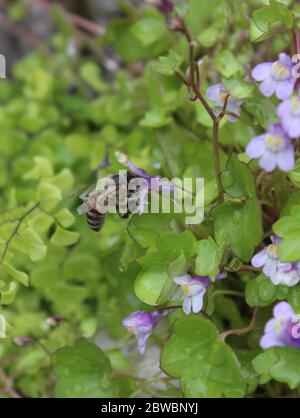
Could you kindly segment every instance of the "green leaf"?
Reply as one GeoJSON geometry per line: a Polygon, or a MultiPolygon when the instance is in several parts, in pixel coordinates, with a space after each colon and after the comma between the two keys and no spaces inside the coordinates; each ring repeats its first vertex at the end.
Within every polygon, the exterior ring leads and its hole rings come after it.
{"type": "Polygon", "coordinates": [[[243,349],[239,349],[235,351],[235,352],[241,365],[243,377],[247,385],[247,394],[254,393],[259,383],[259,378],[258,374],[254,368],[252,362],[253,358],[257,356],[261,349],[255,349],[249,350],[243,349]]]}
{"type": "Polygon", "coordinates": [[[140,42],[145,48],[149,46],[160,39],[166,32],[166,26],[163,18],[154,18],[148,17],[150,18],[145,18],[141,19],[137,22],[131,27],[131,32],[140,42]]]}
{"type": "Polygon", "coordinates": [[[68,228],[73,225],[75,221],[75,217],[73,215],[67,208],[64,208],[60,210],[55,216],[56,219],[62,227],[67,228],[68,228]]]}
{"type": "Polygon", "coordinates": [[[243,397],[245,393],[245,383],[243,379],[241,369],[237,359],[229,346],[218,339],[218,332],[214,325],[209,321],[198,316],[193,315],[177,321],[174,328],[174,333],[165,346],[162,353],[161,362],[162,369],[169,375],[176,378],[180,378],[182,391],[185,397],[209,398],[232,397],[243,397]]]}
{"type": "Polygon", "coordinates": [[[12,278],[26,286],[29,286],[29,278],[28,274],[23,271],[20,271],[16,269],[10,264],[4,264],[3,266],[6,273],[10,275],[12,278]]]}
{"type": "Polygon", "coordinates": [[[253,19],[257,28],[263,33],[255,41],[261,41],[267,39],[277,33],[293,28],[294,24],[294,16],[292,12],[284,5],[282,3],[275,0],[270,0],[270,6],[262,7],[258,9],[253,12],[253,19]]]}
{"type": "Polygon", "coordinates": [[[300,350],[290,347],[276,347],[265,351],[259,355],[253,360],[253,364],[256,371],[260,374],[267,374],[273,379],[279,382],[287,384],[291,389],[297,388],[300,384],[300,377],[297,366],[300,361],[300,350]]]}
{"type": "Polygon", "coordinates": [[[146,214],[142,216],[134,216],[128,225],[128,230],[133,239],[141,246],[144,248],[155,246],[158,236],[167,233],[172,232],[171,226],[170,226],[173,216],[169,214],[146,214]]]}
{"type": "Polygon", "coordinates": [[[295,168],[288,174],[290,179],[295,186],[300,187],[300,159],[298,158],[295,165],[295,168]]]}
{"type": "Polygon", "coordinates": [[[244,81],[242,77],[235,76],[227,80],[225,78],[223,81],[224,86],[228,89],[231,95],[232,96],[236,99],[245,99],[251,97],[255,88],[255,85],[248,82],[244,81]]]}
{"type": "Polygon", "coordinates": [[[218,40],[220,36],[220,28],[218,24],[209,27],[203,31],[198,35],[198,39],[199,43],[205,47],[209,48],[215,45],[218,40]]]}
{"type": "Polygon", "coordinates": [[[167,292],[168,294],[175,287],[173,281],[165,269],[152,269],[152,270],[142,271],[138,276],[135,282],[135,292],[137,297],[142,301],[147,304],[152,305],[156,305],[167,301],[169,295],[161,300],[162,294],[167,292]]]}
{"type": "Polygon", "coordinates": [[[74,244],[79,240],[80,236],[81,235],[77,232],[69,231],[64,229],[59,226],[57,226],[55,232],[50,241],[53,244],[60,246],[69,246],[74,244]]]}
{"type": "Polygon", "coordinates": [[[100,70],[98,66],[95,63],[91,62],[87,62],[82,65],[79,70],[80,75],[84,81],[96,91],[101,92],[106,91],[107,87],[104,81],[102,80],[100,70]]]}
{"type": "Polygon", "coordinates": [[[20,234],[15,237],[10,245],[18,251],[29,256],[32,261],[37,261],[42,259],[46,256],[47,248],[43,241],[37,233],[31,228],[27,227],[27,228],[21,231],[20,234]]]}
{"type": "Polygon", "coordinates": [[[48,182],[52,185],[56,187],[63,193],[71,189],[74,183],[74,177],[70,169],[65,168],[59,173],[55,176],[51,178],[48,182]]]}
{"type": "Polygon", "coordinates": [[[259,307],[263,307],[271,305],[275,300],[281,300],[286,298],[290,289],[284,285],[276,286],[271,282],[270,278],[262,273],[255,278],[248,281],[246,286],[245,293],[246,302],[252,307],[258,306],[259,307]]]}
{"type": "Polygon", "coordinates": [[[241,65],[232,51],[228,50],[225,49],[218,53],[215,60],[216,67],[219,72],[226,78],[230,77],[238,72],[244,73],[244,69],[242,65],[241,65]]]}
{"type": "Polygon", "coordinates": [[[195,267],[195,274],[202,276],[208,276],[214,280],[216,276],[219,272],[219,265],[221,261],[223,252],[221,248],[220,249],[211,237],[210,239],[204,240],[199,241],[196,246],[197,254],[196,262],[195,267]]]}
{"type": "Polygon", "coordinates": [[[59,398],[108,398],[117,396],[116,389],[108,376],[112,370],[108,359],[102,351],[98,347],[84,339],[80,339],[71,347],[67,347],[60,350],[55,353],[52,358],[54,370],[58,378],[58,382],[55,388],[55,395],[59,398]]]}
{"type": "Polygon", "coordinates": [[[280,245],[280,260],[283,262],[295,262],[299,261],[300,257],[300,206],[293,206],[291,216],[285,216],[279,219],[273,226],[273,230],[275,234],[282,238],[280,245]]]}
{"type": "Polygon", "coordinates": [[[237,198],[243,196],[256,197],[256,189],[254,177],[249,168],[245,163],[241,162],[235,154],[232,154],[228,160],[226,170],[222,174],[222,184],[225,191],[233,197],[237,198]]]}
{"type": "Polygon", "coordinates": [[[8,305],[14,302],[15,298],[17,293],[18,287],[17,283],[13,282],[10,282],[8,288],[5,290],[0,290],[0,303],[3,305],[8,305]]]}
{"type": "Polygon", "coordinates": [[[31,170],[28,172],[24,174],[23,178],[26,180],[37,180],[46,179],[52,176],[53,176],[53,169],[52,165],[48,159],[44,157],[40,156],[35,156],[34,159],[35,167],[31,170]]]}
{"type": "Polygon", "coordinates": [[[40,202],[40,206],[44,209],[48,211],[50,211],[56,207],[58,203],[62,200],[62,195],[60,189],[57,187],[45,182],[42,182],[39,187],[38,194],[38,201],[40,202]]]}
{"type": "Polygon", "coordinates": [[[171,50],[167,56],[165,56],[159,57],[159,62],[155,62],[152,67],[158,72],[164,75],[169,76],[173,75],[175,71],[179,68],[183,60],[183,57],[173,50],[171,50]]]}
{"type": "Polygon", "coordinates": [[[288,300],[288,301],[292,306],[296,313],[300,314],[300,288],[299,286],[295,286],[295,287],[289,289],[288,300]]]}
{"type": "Polygon", "coordinates": [[[255,198],[250,198],[244,203],[234,203],[226,202],[221,205],[212,211],[212,215],[215,220],[214,226],[216,241],[221,244],[225,242],[229,245],[236,256],[244,261],[249,261],[254,251],[254,249],[261,241],[263,234],[261,215],[260,208],[255,198]]]}
{"type": "Polygon", "coordinates": [[[160,109],[156,109],[147,112],[144,117],[140,122],[140,125],[144,127],[153,128],[159,128],[167,125],[171,123],[173,119],[165,113],[165,111],[160,109]]]}
{"type": "Polygon", "coordinates": [[[136,242],[129,235],[126,240],[125,244],[119,264],[119,268],[121,272],[125,272],[131,262],[135,261],[138,255],[138,248],[139,248],[136,242]]]}

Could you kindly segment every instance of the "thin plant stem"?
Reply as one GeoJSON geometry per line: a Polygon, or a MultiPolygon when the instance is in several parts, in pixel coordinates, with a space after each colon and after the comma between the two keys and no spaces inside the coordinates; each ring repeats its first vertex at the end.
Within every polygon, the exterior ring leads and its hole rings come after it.
{"type": "Polygon", "coordinates": [[[258,308],[255,308],[253,312],[252,318],[251,321],[248,326],[240,329],[233,329],[225,331],[219,335],[219,339],[224,342],[226,338],[231,335],[239,335],[243,334],[248,333],[254,329],[255,328],[258,311],[258,308]]]}
{"type": "Polygon", "coordinates": [[[25,218],[29,215],[39,207],[39,202],[38,202],[28,210],[19,218],[16,226],[12,233],[5,243],[4,245],[4,249],[0,259],[0,265],[2,264],[4,260],[10,245],[15,236],[18,234],[19,229],[25,218]]]}
{"type": "Polygon", "coordinates": [[[218,193],[218,199],[221,204],[224,200],[224,196],[222,184],[221,179],[221,169],[219,151],[219,122],[214,122],[213,125],[212,138],[213,152],[215,171],[218,193]]]}

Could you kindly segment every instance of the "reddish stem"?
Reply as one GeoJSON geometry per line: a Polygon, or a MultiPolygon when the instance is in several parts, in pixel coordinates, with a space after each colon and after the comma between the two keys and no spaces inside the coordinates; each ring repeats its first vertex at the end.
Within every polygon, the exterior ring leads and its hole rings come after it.
{"type": "Polygon", "coordinates": [[[219,339],[224,342],[226,338],[231,335],[239,335],[247,333],[253,330],[256,324],[256,320],[258,311],[258,308],[255,308],[253,312],[252,318],[250,324],[246,327],[239,329],[234,329],[225,331],[219,335],[219,339]]]}

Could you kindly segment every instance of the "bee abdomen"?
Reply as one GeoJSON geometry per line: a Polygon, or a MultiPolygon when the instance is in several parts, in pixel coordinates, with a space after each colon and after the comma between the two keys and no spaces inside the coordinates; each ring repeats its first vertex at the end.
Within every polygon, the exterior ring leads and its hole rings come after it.
{"type": "Polygon", "coordinates": [[[104,214],[97,212],[94,208],[86,213],[87,221],[87,222],[92,230],[97,231],[99,231],[103,225],[104,221],[104,214]]]}

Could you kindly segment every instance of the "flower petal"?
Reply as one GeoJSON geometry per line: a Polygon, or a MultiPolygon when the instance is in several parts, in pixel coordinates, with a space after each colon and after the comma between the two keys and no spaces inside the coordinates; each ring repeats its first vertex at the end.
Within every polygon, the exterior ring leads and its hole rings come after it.
{"type": "Polygon", "coordinates": [[[206,289],[203,289],[202,291],[198,293],[194,296],[193,295],[192,302],[192,309],[194,313],[196,313],[200,312],[203,306],[203,298],[206,292],[206,289]]]}
{"type": "Polygon", "coordinates": [[[138,334],[136,335],[137,339],[138,347],[138,351],[141,353],[139,354],[144,354],[146,347],[146,342],[150,335],[150,333],[145,333],[143,334],[138,334]]]}
{"type": "Polygon", "coordinates": [[[291,143],[289,146],[279,153],[278,152],[277,160],[277,164],[279,168],[283,171],[287,172],[292,170],[294,168],[295,164],[295,156],[294,147],[291,143]]]}
{"type": "Polygon", "coordinates": [[[283,64],[288,67],[292,67],[292,60],[290,56],[288,54],[284,53],[280,53],[279,56],[279,61],[283,64]]]}
{"type": "Polygon", "coordinates": [[[259,88],[261,92],[264,96],[269,97],[273,95],[276,89],[277,82],[271,77],[268,77],[262,82],[259,88]]]}
{"type": "Polygon", "coordinates": [[[189,315],[191,311],[192,305],[192,301],[190,297],[185,297],[183,303],[183,310],[186,315],[189,315]]]}
{"type": "Polygon", "coordinates": [[[218,104],[222,106],[223,104],[223,102],[221,98],[221,92],[225,90],[225,87],[222,85],[224,84],[218,83],[220,84],[213,85],[207,88],[206,95],[208,99],[208,100],[215,101],[217,105],[219,105],[218,104]]]}
{"type": "Polygon", "coordinates": [[[279,118],[283,118],[290,114],[291,110],[291,104],[290,100],[284,100],[277,108],[277,112],[276,110],[277,115],[279,118]]]}
{"type": "Polygon", "coordinates": [[[260,167],[264,169],[265,171],[270,172],[274,170],[276,166],[277,160],[277,158],[276,153],[273,153],[269,151],[266,151],[259,161],[259,163],[260,167]]]}
{"type": "Polygon", "coordinates": [[[267,63],[262,63],[253,68],[252,73],[252,77],[257,81],[262,81],[266,79],[270,74],[273,63],[269,62],[265,62],[267,63]]]}
{"type": "Polygon", "coordinates": [[[272,347],[276,347],[283,346],[285,345],[277,335],[271,333],[263,335],[263,336],[260,341],[260,347],[264,349],[267,349],[272,347]]]}
{"type": "Polygon", "coordinates": [[[289,115],[282,119],[282,123],[285,130],[290,138],[298,138],[300,135],[300,117],[294,117],[291,115],[289,115]]]}
{"type": "Polygon", "coordinates": [[[191,281],[191,276],[189,275],[184,275],[176,277],[172,280],[178,285],[189,285],[191,281]]]}
{"type": "Polygon", "coordinates": [[[249,157],[252,158],[260,158],[263,154],[265,150],[265,144],[264,142],[265,134],[264,134],[253,138],[249,143],[246,148],[246,152],[249,157]]]}
{"type": "Polygon", "coordinates": [[[270,277],[274,274],[275,274],[277,266],[277,261],[270,258],[268,258],[265,265],[263,269],[263,273],[267,276],[270,277]]]}
{"type": "Polygon", "coordinates": [[[277,82],[276,91],[276,97],[281,100],[283,100],[287,99],[293,94],[295,82],[297,80],[293,79],[291,80],[286,80],[277,82]]]}
{"type": "Polygon", "coordinates": [[[274,308],[273,310],[273,314],[274,318],[277,318],[284,317],[287,319],[288,319],[294,316],[295,314],[294,310],[288,302],[283,301],[283,302],[278,303],[274,308]]]}
{"type": "Polygon", "coordinates": [[[267,248],[265,248],[259,252],[255,255],[253,257],[251,261],[252,265],[257,268],[259,268],[263,266],[266,262],[268,258],[267,248]]]}

